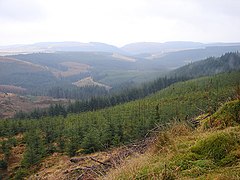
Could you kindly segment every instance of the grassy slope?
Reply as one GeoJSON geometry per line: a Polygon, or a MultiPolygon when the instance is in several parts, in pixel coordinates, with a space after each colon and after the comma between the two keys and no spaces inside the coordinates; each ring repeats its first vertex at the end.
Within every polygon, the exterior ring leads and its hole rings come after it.
{"type": "MultiPolygon", "coordinates": [[[[103,150],[107,147],[105,143],[109,143],[113,146],[120,145],[123,143],[128,143],[140,138],[144,137],[147,132],[157,124],[162,124],[173,120],[174,119],[181,119],[183,120],[201,113],[201,111],[213,111],[219,106],[221,102],[225,102],[228,98],[234,96],[234,89],[237,83],[239,83],[240,72],[234,72],[217,75],[212,77],[207,77],[175,84],[146,98],[128,103],[105,109],[93,112],[89,112],[78,114],[74,114],[70,115],[66,118],[61,117],[45,118],[38,120],[24,120],[20,121],[10,120],[4,120],[0,121],[0,136],[12,136],[16,133],[23,133],[34,129],[42,133],[44,138],[47,134],[55,136],[51,138],[52,145],[57,146],[55,150],[58,150],[59,141],[63,142],[67,145],[73,141],[78,149],[84,148],[84,146],[89,137],[92,138],[93,142],[97,142],[99,146],[98,148],[94,143],[96,150],[103,150]],[[111,130],[112,135],[108,135],[107,142],[103,140],[110,131],[111,130]],[[158,105],[158,114],[156,111],[158,105]]],[[[192,136],[189,136],[189,140],[185,143],[194,143],[191,140],[192,136]]],[[[67,148],[63,150],[66,152],[67,148]]]]}
{"type": "Polygon", "coordinates": [[[104,179],[175,179],[240,179],[240,140],[239,142],[240,134],[240,121],[239,117],[240,113],[240,100],[236,100],[231,102],[227,103],[211,116],[205,119],[203,124],[211,118],[215,121],[219,121],[218,126],[216,124],[209,129],[200,128],[193,131],[184,123],[175,123],[167,130],[158,134],[155,144],[150,148],[149,152],[142,156],[141,157],[132,159],[123,166],[112,171],[104,179]],[[230,122],[234,121],[236,123],[231,123],[223,127],[226,123],[221,120],[224,119],[230,122]],[[226,116],[226,114],[237,114],[237,116],[226,116]]]}

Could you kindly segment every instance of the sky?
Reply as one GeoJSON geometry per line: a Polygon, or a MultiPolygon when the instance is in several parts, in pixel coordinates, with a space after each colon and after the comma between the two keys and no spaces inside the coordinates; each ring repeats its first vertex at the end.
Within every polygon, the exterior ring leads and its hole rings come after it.
{"type": "Polygon", "coordinates": [[[39,42],[54,42],[67,41],[90,42],[101,42],[121,46],[134,42],[155,42],[178,41],[194,41],[207,43],[214,42],[240,42],[240,0],[0,0],[0,45],[21,44],[29,44],[39,42]]]}

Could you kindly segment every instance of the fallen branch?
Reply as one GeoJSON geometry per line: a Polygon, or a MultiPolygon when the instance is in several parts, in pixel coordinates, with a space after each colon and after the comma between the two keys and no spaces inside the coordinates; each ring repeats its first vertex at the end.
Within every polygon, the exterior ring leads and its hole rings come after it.
{"type": "Polygon", "coordinates": [[[113,166],[110,164],[108,164],[95,159],[96,158],[90,157],[91,160],[98,163],[103,165],[106,166],[113,166]]]}
{"type": "Polygon", "coordinates": [[[81,157],[79,158],[71,158],[70,161],[74,163],[77,163],[81,161],[85,161],[87,159],[85,157],[81,157]]]}

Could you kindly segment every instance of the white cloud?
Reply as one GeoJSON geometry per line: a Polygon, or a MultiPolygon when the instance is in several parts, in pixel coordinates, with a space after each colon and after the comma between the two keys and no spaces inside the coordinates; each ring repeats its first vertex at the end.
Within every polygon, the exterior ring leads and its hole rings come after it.
{"type": "Polygon", "coordinates": [[[37,1],[31,0],[0,0],[0,19],[3,21],[17,21],[21,22],[36,21],[43,18],[44,17],[44,13],[43,10],[40,5],[37,1]]]}
{"type": "Polygon", "coordinates": [[[79,41],[83,42],[98,41],[120,45],[131,42],[142,41],[157,41],[186,40],[207,42],[220,41],[240,41],[240,36],[238,32],[240,28],[240,23],[239,19],[240,15],[240,1],[236,0],[145,0],[51,0],[0,0],[0,36],[2,45],[12,43],[29,43],[41,41],[79,41]]]}

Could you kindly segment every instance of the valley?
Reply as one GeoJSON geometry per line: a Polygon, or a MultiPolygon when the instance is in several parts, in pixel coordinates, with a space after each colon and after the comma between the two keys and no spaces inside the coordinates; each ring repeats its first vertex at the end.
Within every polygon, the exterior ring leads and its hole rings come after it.
{"type": "MultiPolygon", "coordinates": [[[[45,117],[37,121],[33,119],[25,119],[20,121],[10,120],[1,120],[0,125],[0,133],[3,138],[10,134],[14,133],[13,139],[17,139],[14,135],[23,134],[26,147],[21,164],[21,168],[17,170],[15,176],[25,176],[30,172],[38,171],[34,164],[38,164],[42,158],[48,157],[51,159],[55,157],[54,152],[66,154],[70,156],[84,157],[84,153],[92,153],[124,144],[130,144],[139,139],[143,138],[157,124],[161,126],[178,119],[183,120],[194,117],[204,112],[215,112],[219,106],[230,98],[234,100],[236,85],[239,81],[239,72],[233,72],[218,75],[211,77],[207,77],[174,84],[150,96],[143,99],[112,107],[96,111],[77,114],[69,114],[65,119],[63,116],[51,117],[53,118],[45,117]],[[25,172],[23,167],[31,167],[31,171],[25,172]],[[33,141],[37,141],[39,145],[35,146],[33,141]],[[34,149],[32,154],[29,148],[34,149]],[[41,152],[41,154],[37,155],[36,152],[41,152]],[[40,132],[45,136],[40,136],[40,132]]],[[[10,145],[12,140],[8,139],[4,141],[10,145]]],[[[60,172],[66,171],[65,166],[63,166],[60,172]]],[[[76,170],[76,172],[80,177],[81,173],[76,170]]],[[[20,143],[22,142],[17,140],[17,144],[20,143]]],[[[100,161],[103,160],[96,156],[100,161]]],[[[47,172],[50,176],[51,172],[47,172]]],[[[53,169],[52,173],[56,172],[53,169]]],[[[67,157],[64,156],[59,159],[67,157]]]]}
{"type": "Polygon", "coordinates": [[[0,0],[0,180],[240,180],[240,17],[240,1],[234,0],[189,0],[185,1],[179,0],[100,0],[79,1],[75,0],[0,0]]]}
{"type": "MultiPolygon", "coordinates": [[[[238,102],[240,77],[240,56],[238,52],[226,52],[217,57],[209,57],[198,61],[204,54],[201,50],[191,49],[170,50],[165,49],[163,54],[159,56],[152,52],[151,57],[157,57],[161,59],[152,59],[147,55],[118,52],[73,51],[49,52],[22,54],[1,57],[0,86],[0,171],[3,179],[102,179],[135,179],[141,176],[145,179],[170,177],[177,178],[213,177],[204,165],[217,173],[217,162],[199,155],[202,153],[189,150],[200,142],[199,136],[207,137],[216,134],[206,129],[211,128],[220,128],[219,132],[228,133],[233,125],[237,130],[238,120],[231,120],[233,114],[237,119],[239,115],[238,105],[219,122],[220,118],[216,118],[220,107],[227,102],[238,102]],[[181,152],[188,152],[190,159],[183,157],[181,152]],[[193,57],[188,52],[194,53],[195,59],[189,63],[188,59],[193,57]],[[158,169],[150,168],[154,162],[158,165],[158,169]],[[182,157],[178,160],[173,159],[176,155],[182,157]],[[204,167],[197,164],[200,160],[204,167]],[[217,121],[209,120],[209,116],[217,121]],[[142,168],[146,168],[148,170],[142,172],[142,168]],[[196,51],[201,51],[200,57],[196,51]],[[185,137],[190,144],[185,143],[185,137]],[[191,164],[186,167],[185,162],[191,164]],[[225,118],[230,118],[229,123],[225,118]],[[153,161],[156,157],[158,162],[153,161]],[[191,153],[195,153],[192,158],[191,153]],[[187,173],[188,169],[192,173],[187,173]],[[178,58],[174,59],[175,54],[178,58]]],[[[239,162],[238,155],[234,156],[234,160],[229,160],[230,164],[239,162]]],[[[216,53],[211,46],[203,50],[212,53],[216,53]]],[[[221,166],[221,173],[228,167],[228,162],[221,166]]],[[[233,47],[218,48],[218,53],[233,47]]]]}

